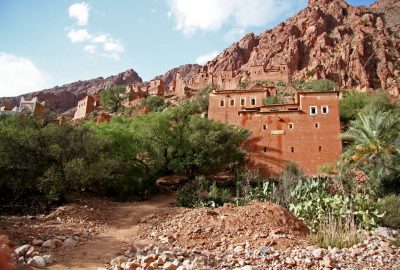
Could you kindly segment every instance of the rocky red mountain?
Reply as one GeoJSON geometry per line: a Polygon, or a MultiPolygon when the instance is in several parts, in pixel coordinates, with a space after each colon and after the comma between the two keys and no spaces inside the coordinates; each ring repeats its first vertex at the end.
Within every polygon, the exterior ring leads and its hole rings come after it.
{"type": "Polygon", "coordinates": [[[354,7],[348,4],[343,0],[309,0],[309,5],[293,17],[275,27],[274,29],[266,31],[257,36],[251,33],[229,47],[213,60],[207,63],[208,71],[215,72],[232,69],[249,70],[251,66],[258,65],[272,66],[279,64],[287,64],[293,80],[309,80],[325,78],[333,80],[343,87],[366,87],[387,89],[399,85],[400,75],[400,41],[398,33],[394,34],[396,22],[399,25],[398,15],[395,11],[399,4],[400,0],[389,0],[379,1],[371,7],[354,7]]]}
{"type": "Polygon", "coordinates": [[[124,85],[132,83],[142,82],[141,77],[132,69],[130,69],[117,75],[104,78],[101,77],[94,79],[83,81],[79,81],[64,85],[27,94],[16,97],[10,97],[0,98],[0,104],[6,104],[18,107],[20,99],[22,96],[26,99],[30,99],[34,97],[38,97],[40,101],[46,101],[46,106],[54,110],[62,112],[75,107],[78,101],[86,95],[114,85],[124,85]]]}

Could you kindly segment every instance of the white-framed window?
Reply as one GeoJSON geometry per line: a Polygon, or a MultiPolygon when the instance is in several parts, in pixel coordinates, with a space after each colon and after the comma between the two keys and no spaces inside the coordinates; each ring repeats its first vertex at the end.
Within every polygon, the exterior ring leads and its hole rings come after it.
{"type": "Polygon", "coordinates": [[[321,106],[321,113],[323,114],[327,114],[329,111],[329,106],[328,105],[325,105],[321,106]]]}
{"type": "Polygon", "coordinates": [[[234,107],[235,105],[235,100],[233,97],[232,100],[231,98],[229,102],[231,107],[234,107]]]}
{"type": "Polygon", "coordinates": [[[288,123],[288,128],[289,130],[293,130],[294,126],[294,124],[292,123],[288,123]]]}
{"type": "Polygon", "coordinates": [[[220,99],[220,107],[224,107],[225,105],[225,100],[224,99],[220,99]]]}
{"type": "Polygon", "coordinates": [[[251,105],[254,106],[256,105],[256,97],[251,97],[251,105]]]}
{"type": "Polygon", "coordinates": [[[240,100],[240,104],[241,106],[245,106],[246,104],[246,98],[245,97],[241,97],[240,100]]]}
{"type": "Polygon", "coordinates": [[[317,106],[310,106],[310,115],[316,115],[317,113],[317,106]]]}

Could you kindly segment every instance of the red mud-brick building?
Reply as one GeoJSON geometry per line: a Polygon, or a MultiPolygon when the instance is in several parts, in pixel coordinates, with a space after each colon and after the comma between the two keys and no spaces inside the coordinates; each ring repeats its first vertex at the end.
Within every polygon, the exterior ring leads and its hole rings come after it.
{"type": "Polygon", "coordinates": [[[269,90],[238,91],[234,90],[231,91],[213,91],[210,95],[209,118],[230,124],[237,125],[250,130],[252,134],[244,144],[244,148],[249,152],[249,166],[258,167],[264,175],[278,175],[289,161],[295,161],[306,173],[311,174],[317,173],[320,166],[327,163],[334,164],[342,149],[340,137],[340,125],[338,104],[339,98],[339,92],[298,92],[295,104],[268,105],[262,106],[262,99],[271,94],[269,90]]]}
{"type": "Polygon", "coordinates": [[[92,112],[99,106],[100,96],[97,94],[93,95],[89,95],[87,96],[83,99],[79,101],[78,100],[78,105],[77,105],[73,120],[75,120],[83,118],[88,114],[92,112]]]}

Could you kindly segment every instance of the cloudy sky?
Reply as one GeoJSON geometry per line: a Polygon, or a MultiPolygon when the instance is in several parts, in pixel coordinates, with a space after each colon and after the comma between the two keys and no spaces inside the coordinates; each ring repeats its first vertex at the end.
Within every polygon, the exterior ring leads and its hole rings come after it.
{"type": "MultiPolygon", "coordinates": [[[[116,74],[130,68],[136,70],[143,79],[147,80],[164,73],[171,68],[188,63],[197,63],[202,64],[216,56],[222,50],[248,32],[259,33],[278,24],[306,6],[307,0],[136,0],[90,0],[84,1],[56,0],[0,0],[0,96],[13,96],[71,82],[116,74]]],[[[349,0],[352,5],[369,5],[373,0],[349,0]]]]}

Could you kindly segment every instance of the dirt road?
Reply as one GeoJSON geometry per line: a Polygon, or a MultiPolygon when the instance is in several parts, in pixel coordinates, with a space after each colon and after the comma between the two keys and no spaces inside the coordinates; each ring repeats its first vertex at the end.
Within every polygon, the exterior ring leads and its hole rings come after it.
{"type": "MultiPolygon", "coordinates": [[[[132,238],[134,238],[137,225],[141,218],[152,213],[168,207],[175,202],[175,198],[174,194],[165,194],[146,201],[133,204],[113,205],[103,210],[114,219],[109,225],[109,229],[87,242],[80,243],[78,246],[59,251],[54,254],[57,261],[54,265],[47,267],[47,269],[55,269],[59,270],[64,269],[79,270],[83,269],[90,270],[97,270],[98,267],[102,267],[120,252],[124,251],[132,238]]],[[[135,242],[135,244],[148,244],[144,242],[135,242]]]]}

